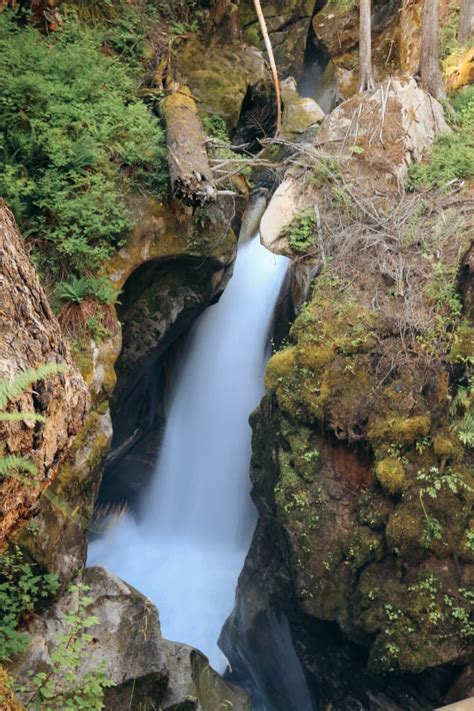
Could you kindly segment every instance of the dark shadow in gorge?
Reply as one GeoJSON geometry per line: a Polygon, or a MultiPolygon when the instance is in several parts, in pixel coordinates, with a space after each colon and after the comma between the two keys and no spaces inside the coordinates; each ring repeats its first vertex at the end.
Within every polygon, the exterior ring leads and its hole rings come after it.
{"type": "Polygon", "coordinates": [[[170,262],[150,261],[137,268],[128,279],[121,295],[118,316],[122,324],[123,344],[116,366],[117,386],[111,401],[113,436],[111,451],[105,463],[98,503],[98,508],[126,504],[133,509],[139,495],[152,475],[164,425],[166,388],[179,348],[180,340],[211,301],[214,295],[211,277],[218,265],[212,260],[186,258],[170,262]]]}
{"type": "MultiPolygon", "coordinates": [[[[299,96],[314,99],[325,113],[330,113],[339,102],[340,98],[335,67],[326,48],[317,38],[314,31],[313,22],[310,22],[306,43],[303,68],[297,84],[299,96]]],[[[323,8],[326,2],[317,2],[315,9],[315,15],[323,8]]]]}

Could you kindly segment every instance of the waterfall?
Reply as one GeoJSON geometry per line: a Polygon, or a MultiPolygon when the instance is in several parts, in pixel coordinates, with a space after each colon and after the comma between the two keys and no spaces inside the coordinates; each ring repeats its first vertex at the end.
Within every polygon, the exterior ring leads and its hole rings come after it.
{"type": "Polygon", "coordinates": [[[152,482],[143,497],[141,514],[136,521],[130,514],[89,547],[88,565],[103,565],[147,595],[159,608],[163,633],[166,638],[191,644],[205,653],[215,668],[222,671],[226,660],[216,645],[220,630],[233,605],[237,580],[250,544],[257,517],[249,496],[249,466],[251,451],[251,432],[247,419],[263,395],[263,373],[269,353],[269,338],[272,315],[287,267],[288,259],[271,254],[255,238],[240,247],[231,280],[218,303],[208,308],[191,330],[176,374],[164,436],[152,482]]]}

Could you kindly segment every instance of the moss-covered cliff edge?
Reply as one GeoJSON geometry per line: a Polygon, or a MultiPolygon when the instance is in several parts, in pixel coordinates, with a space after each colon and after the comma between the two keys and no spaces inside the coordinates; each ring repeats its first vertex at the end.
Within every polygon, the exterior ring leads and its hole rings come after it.
{"type": "MultiPolygon", "coordinates": [[[[469,181],[437,189],[442,173],[431,175],[431,187],[420,190],[419,169],[410,167],[414,155],[423,156],[438,131],[444,131],[438,107],[422,110],[424,98],[404,80],[393,80],[371,94],[359,95],[341,105],[324,121],[312,144],[299,144],[297,160],[271,202],[262,222],[262,238],[272,249],[295,257],[293,294],[301,305],[300,273],[316,271],[286,341],[271,358],[266,369],[266,397],[251,419],[254,435],[252,468],[253,494],[261,519],[239,585],[236,608],[223,634],[223,645],[237,669],[251,649],[264,609],[289,616],[303,668],[324,696],[316,628],[311,638],[310,626],[335,620],[348,639],[360,646],[365,687],[387,703],[395,701],[400,676],[417,681],[423,671],[445,665],[460,668],[473,660],[473,550],[472,355],[473,338],[472,185],[469,181]],[[409,126],[415,117],[418,125],[428,122],[417,138],[409,126]],[[377,687],[376,679],[388,679],[385,691],[377,687]],[[409,192],[402,186],[411,173],[409,192]]],[[[415,686],[406,696],[406,708],[418,708],[415,686]]],[[[347,684],[345,692],[367,702],[366,693],[347,684]]],[[[326,699],[337,704],[336,684],[326,699]]]]}

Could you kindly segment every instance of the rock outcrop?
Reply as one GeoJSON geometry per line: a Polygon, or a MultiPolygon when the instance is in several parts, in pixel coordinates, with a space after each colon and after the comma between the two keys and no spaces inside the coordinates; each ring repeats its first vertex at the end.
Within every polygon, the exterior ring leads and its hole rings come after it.
{"type": "MultiPolygon", "coordinates": [[[[337,107],[324,121],[312,146],[307,145],[309,159],[313,148],[319,150],[321,155],[315,155],[316,169],[318,160],[324,165],[334,157],[342,174],[342,179],[348,191],[354,185],[361,200],[369,200],[382,210],[389,199],[395,199],[408,174],[408,167],[415,160],[419,160],[440,133],[448,130],[441,105],[417,86],[412,78],[396,78],[388,80],[370,94],[358,94],[337,107]]],[[[262,243],[276,253],[294,256],[284,230],[292,221],[298,212],[316,206],[323,210],[318,193],[318,179],[308,180],[301,168],[301,164],[305,159],[303,146],[299,166],[292,168],[274,194],[261,223],[262,243]]]]}
{"type": "MultiPolygon", "coordinates": [[[[328,1],[322,9],[316,12],[312,20],[315,42],[321,44],[328,53],[336,69],[338,88],[343,98],[347,98],[357,92],[359,79],[358,75],[359,65],[358,49],[359,37],[359,7],[357,3],[344,3],[328,1]]],[[[397,71],[399,58],[400,30],[400,0],[376,0],[372,4],[372,56],[376,80],[381,81],[397,71]]]]}
{"type": "Polygon", "coordinates": [[[324,122],[313,144],[297,146],[297,163],[275,194],[262,222],[262,241],[276,252],[296,256],[305,273],[318,272],[308,288],[305,278],[292,290],[299,295],[305,282],[306,300],[290,331],[289,344],[274,354],[266,370],[267,395],[252,419],[254,434],[252,469],[253,495],[261,517],[240,582],[236,608],[223,636],[224,651],[240,674],[258,648],[257,640],[271,614],[289,617],[295,648],[315,697],[337,705],[339,693],[367,704],[369,708],[418,709],[441,703],[454,671],[472,659],[472,594],[474,558],[472,543],[473,455],[460,433],[461,421],[473,401],[466,360],[472,340],[472,187],[445,197],[436,192],[406,193],[403,187],[411,160],[420,157],[439,132],[446,130],[441,108],[408,79],[391,79],[374,92],[357,95],[337,108],[324,122]],[[329,684],[320,671],[328,653],[337,668],[342,656],[355,672],[353,678],[329,684]],[[334,621],[344,633],[332,658],[331,645],[318,647],[318,634],[335,639],[334,621]],[[406,673],[417,676],[403,689],[395,678],[406,673]],[[377,678],[381,673],[392,678],[383,690],[377,678]],[[430,687],[425,680],[444,674],[430,687]]]}
{"type": "MultiPolygon", "coordinates": [[[[88,589],[84,592],[91,601],[84,613],[88,616],[95,616],[99,622],[87,629],[92,638],[81,658],[81,664],[76,681],[79,685],[84,675],[103,667],[104,675],[115,685],[105,691],[104,708],[111,711],[122,709],[156,709],[164,711],[183,709],[190,711],[224,711],[230,708],[236,711],[250,711],[246,693],[228,684],[210,667],[206,657],[193,648],[163,639],[157,610],[149,600],[136,590],[102,568],[95,567],[84,570],[81,583],[88,589]]],[[[28,632],[30,643],[27,655],[12,666],[13,675],[25,684],[24,700],[28,698],[28,670],[52,672],[51,656],[60,636],[71,632],[67,616],[77,614],[79,591],[66,593],[46,614],[31,621],[28,632]]],[[[62,683],[71,684],[53,676],[59,692],[62,683]]]]}
{"type": "Polygon", "coordinates": [[[289,140],[300,141],[315,133],[317,128],[324,118],[325,114],[315,101],[310,98],[303,98],[299,96],[297,89],[296,81],[291,77],[281,82],[281,93],[284,106],[282,125],[282,135],[289,140]]]}
{"type": "Polygon", "coordinates": [[[52,363],[68,366],[66,371],[38,381],[8,405],[8,412],[34,412],[45,417],[44,423],[30,420],[11,422],[0,422],[1,453],[28,456],[36,466],[38,473],[4,477],[0,484],[0,541],[4,541],[21,523],[30,519],[41,492],[47,492],[68,452],[70,443],[85,421],[90,402],[87,386],[77,369],[67,347],[57,320],[52,312],[34,269],[27,255],[23,241],[11,213],[4,203],[0,201],[0,378],[10,380],[25,370],[52,363]]]}
{"type": "Polygon", "coordinates": [[[239,43],[230,42],[223,46],[211,41],[205,44],[196,40],[188,43],[176,57],[177,71],[180,81],[187,84],[198,101],[200,115],[218,115],[224,119],[230,134],[235,130],[240,119],[244,101],[247,95],[269,97],[271,84],[271,78],[262,51],[254,47],[239,43]]]}
{"type": "MultiPolygon", "coordinates": [[[[375,78],[379,83],[388,77],[400,73],[415,76],[419,69],[423,4],[422,0],[373,0],[372,5],[372,58],[375,78]]],[[[359,9],[357,2],[338,2],[331,0],[317,5],[312,21],[313,37],[311,41],[318,47],[328,54],[335,71],[339,93],[345,99],[358,92],[359,76],[359,9]]],[[[454,5],[448,0],[440,0],[440,18],[441,32],[450,33],[449,27],[456,23],[454,5]]]]}
{"type": "MultiPolygon", "coordinates": [[[[315,4],[314,0],[276,0],[269,2],[262,2],[262,7],[271,39],[277,65],[282,79],[289,76],[298,77],[302,71],[307,36],[315,4]]],[[[244,0],[241,4],[241,22],[243,29],[243,37],[249,44],[263,48],[263,43],[252,0],[244,0]]]]}
{"type": "MultiPolygon", "coordinates": [[[[232,226],[237,224],[247,199],[244,194],[209,207],[200,222],[177,205],[167,206],[146,197],[136,196],[130,199],[130,208],[137,226],[128,236],[125,244],[105,267],[110,279],[118,289],[125,288],[118,308],[118,316],[108,336],[99,342],[86,333],[74,342],[74,358],[88,386],[92,401],[91,411],[76,437],[70,442],[67,460],[59,468],[55,481],[38,503],[35,513],[35,536],[24,527],[19,533],[18,540],[36,562],[58,575],[64,585],[84,566],[87,546],[87,534],[102,477],[104,461],[112,444],[112,419],[109,406],[112,397],[113,417],[130,402],[137,403],[130,397],[141,377],[146,381],[148,371],[223,286],[235,254],[236,240],[232,226]],[[116,390],[117,374],[120,384],[116,390]]],[[[147,437],[150,390],[145,387],[145,393],[124,430],[120,425],[120,418],[116,421],[114,447],[120,449],[120,456],[126,457],[136,429],[147,437]]],[[[125,459],[123,464],[127,472],[125,487],[116,476],[112,485],[115,494],[107,500],[126,502],[143,482],[143,471],[149,472],[151,467],[137,468],[136,478],[129,476],[129,461],[125,459]]],[[[154,460],[156,441],[150,437],[150,444],[155,447],[150,454],[150,463],[154,460]]],[[[153,434],[159,433],[159,420],[153,434]]]]}

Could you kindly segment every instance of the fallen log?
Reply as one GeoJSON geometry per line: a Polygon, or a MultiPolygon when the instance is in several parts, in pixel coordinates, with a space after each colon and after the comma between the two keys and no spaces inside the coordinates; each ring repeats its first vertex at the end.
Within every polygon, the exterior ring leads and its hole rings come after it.
{"type": "Polygon", "coordinates": [[[217,192],[205,146],[205,138],[197,110],[196,103],[188,87],[174,83],[171,90],[161,103],[161,114],[165,123],[167,148],[172,194],[186,204],[195,207],[203,205],[216,200],[217,192]]]}

